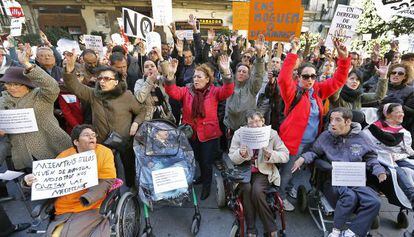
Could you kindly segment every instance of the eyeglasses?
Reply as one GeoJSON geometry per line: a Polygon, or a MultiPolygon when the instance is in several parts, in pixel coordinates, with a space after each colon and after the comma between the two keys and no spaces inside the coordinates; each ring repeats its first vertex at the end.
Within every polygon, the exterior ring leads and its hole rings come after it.
{"type": "Polygon", "coordinates": [[[247,55],[243,55],[243,58],[249,58],[247,59],[253,58],[251,56],[247,55]]]}
{"type": "Polygon", "coordinates": [[[395,71],[391,72],[391,75],[397,75],[401,76],[405,75],[405,72],[399,71],[395,71]]]}
{"type": "Polygon", "coordinates": [[[9,88],[13,88],[11,87],[16,88],[23,86],[23,84],[15,83],[4,83],[4,86],[9,88]]]}
{"type": "Polygon", "coordinates": [[[97,77],[97,81],[101,81],[108,82],[112,80],[114,80],[116,79],[112,77],[100,76],[101,77],[97,77]]]}
{"type": "Polygon", "coordinates": [[[89,134],[87,133],[85,134],[79,135],[83,137],[96,138],[98,137],[98,134],[94,133],[89,134]]]}
{"type": "Polygon", "coordinates": [[[301,77],[303,80],[310,80],[308,79],[316,80],[317,76],[316,74],[309,74],[311,75],[307,74],[302,74],[301,77]]]}

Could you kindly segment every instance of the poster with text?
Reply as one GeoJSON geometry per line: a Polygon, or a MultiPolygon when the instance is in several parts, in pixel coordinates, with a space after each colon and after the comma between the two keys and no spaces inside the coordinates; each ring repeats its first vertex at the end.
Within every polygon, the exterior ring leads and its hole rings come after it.
{"type": "Polygon", "coordinates": [[[355,187],[362,186],[366,186],[366,166],[365,162],[332,162],[332,186],[344,186],[348,187],[350,186],[355,187]]]}
{"type": "Polygon", "coordinates": [[[125,35],[139,38],[144,39],[146,39],[146,35],[150,32],[152,32],[154,28],[154,23],[153,19],[134,11],[127,8],[122,8],[122,10],[123,16],[122,14],[124,30],[125,35]]]}
{"type": "Polygon", "coordinates": [[[164,26],[168,26],[173,22],[172,9],[172,0],[152,0],[152,6],[153,18],[156,26],[157,25],[164,26]]]}
{"type": "Polygon", "coordinates": [[[233,30],[248,30],[249,26],[249,18],[250,4],[247,2],[234,2],[232,3],[233,23],[233,30]]]}
{"type": "Polygon", "coordinates": [[[104,54],[103,49],[103,45],[102,38],[101,36],[93,35],[84,35],[84,38],[85,48],[93,50],[98,53],[101,58],[103,58],[104,54]]]}
{"type": "Polygon", "coordinates": [[[0,110],[0,130],[4,130],[6,134],[19,134],[24,133],[37,132],[38,130],[37,122],[33,108],[29,108],[27,109],[20,109],[4,110],[0,110]]]}
{"type": "Polygon", "coordinates": [[[264,127],[252,128],[246,127],[242,127],[240,132],[240,136],[241,140],[240,143],[244,145],[247,145],[249,149],[260,149],[268,146],[270,138],[271,126],[266,126],[264,127]]]}

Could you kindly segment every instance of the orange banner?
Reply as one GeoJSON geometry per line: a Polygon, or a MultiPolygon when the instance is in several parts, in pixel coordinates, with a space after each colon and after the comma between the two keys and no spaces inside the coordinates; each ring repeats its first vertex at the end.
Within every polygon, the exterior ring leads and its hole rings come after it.
{"type": "Polygon", "coordinates": [[[233,18],[233,30],[248,30],[249,26],[249,14],[250,6],[248,2],[233,2],[232,4],[233,18]]]}
{"type": "Polygon", "coordinates": [[[285,0],[251,0],[250,3],[249,26],[248,38],[251,40],[257,39],[259,34],[263,34],[268,41],[281,41],[288,42],[290,37],[293,35],[299,36],[301,32],[302,20],[303,22],[304,9],[301,5],[301,0],[290,0],[288,5],[285,0]]]}

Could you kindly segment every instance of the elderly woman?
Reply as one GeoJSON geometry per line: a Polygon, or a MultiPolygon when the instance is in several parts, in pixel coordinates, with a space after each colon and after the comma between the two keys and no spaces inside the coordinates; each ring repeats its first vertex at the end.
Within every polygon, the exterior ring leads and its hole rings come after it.
{"type": "Polygon", "coordinates": [[[251,70],[249,65],[241,63],[236,66],[234,94],[226,100],[226,105],[224,123],[231,132],[231,134],[242,126],[246,124],[244,116],[249,109],[256,109],[256,97],[262,85],[264,73],[264,61],[263,57],[265,56],[264,36],[262,34],[258,41],[256,41],[255,46],[257,53],[254,64],[255,70],[254,77],[251,79],[251,70]]]}
{"type": "MultiPolygon", "coordinates": [[[[109,220],[99,214],[99,209],[108,191],[114,182],[116,177],[116,171],[114,161],[114,157],[112,151],[104,146],[97,143],[97,133],[91,125],[77,125],[72,131],[71,138],[74,146],[64,151],[55,158],[57,159],[64,158],[75,154],[90,151],[95,151],[97,161],[98,185],[74,193],[59,197],[54,201],[55,213],[55,217],[49,225],[46,234],[47,237],[78,237],[89,236],[93,237],[110,236],[110,229],[109,220]]],[[[32,173],[24,177],[26,185],[29,186],[36,182],[36,178],[32,173]]]]}
{"type": "Polygon", "coordinates": [[[182,103],[183,107],[182,123],[190,125],[195,133],[190,141],[192,147],[194,151],[196,160],[199,162],[201,173],[201,181],[203,185],[201,197],[201,201],[205,199],[209,196],[210,192],[212,177],[212,167],[214,160],[217,156],[219,147],[219,139],[222,134],[219,126],[219,122],[217,112],[217,108],[220,101],[223,101],[233,94],[234,85],[230,68],[228,55],[221,56],[219,65],[224,84],[220,88],[213,85],[214,79],[213,72],[210,67],[205,64],[200,65],[196,67],[193,78],[194,82],[188,86],[184,87],[176,87],[174,79],[174,75],[177,69],[178,60],[173,60],[169,66],[167,72],[163,72],[168,76],[165,82],[165,90],[170,97],[182,103]]]}
{"type": "MultiPolygon", "coordinates": [[[[402,105],[398,103],[388,103],[381,106],[378,111],[378,115],[379,119],[364,130],[368,137],[373,143],[378,154],[379,159],[389,164],[395,164],[402,168],[408,168],[414,170],[414,163],[410,162],[410,158],[414,156],[414,151],[411,147],[412,143],[412,138],[410,133],[406,129],[401,126],[404,118],[404,113],[402,105]]],[[[403,191],[414,206],[414,186],[407,178],[406,172],[402,169],[396,169],[399,183],[403,191]]]]}
{"type": "Polygon", "coordinates": [[[133,187],[135,178],[135,157],[132,148],[132,137],[136,132],[139,124],[144,120],[145,112],[144,106],[140,105],[131,92],[126,89],[127,85],[122,79],[122,76],[112,68],[104,66],[97,68],[97,83],[95,88],[91,88],[79,82],[74,72],[76,56],[74,53],[70,55],[66,55],[66,65],[63,78],[67,89],[77,96],[79,99],[90,103],[92,112],[92,124],[96,129],[97,137],[99,143],[105,143],[109,136],[117,134],[122,138],[122,148],[118,148],[122,159],[125,170],[126,186],[133,187]]]}
{"type": "Polygon", "coordinates": [[[357,110],[361,109],[362,104],[366,104],[381,101],[386,95],[388,83],[387,76],[388,67],[383,64],[378,68],[376,68],[379,75],[378,85],[376,91],[371,93],[364,93],[362,86],[363,77],[362,72],[357,70],[353,70],[348,74],[348,78],[345,85],[332,96],[329,98],[330,102],[331,108],[344,107],[352,109],[357,110]]]}
{"type": "MultiPolygon", "coordinates": [[[[323,82],[315,82],[317,78],[316,70],[313,64],[306,63],[301,65],[298,69],[298,77],[296,81],[293,76],[293,72],[298,57],[296,54],[300,47],[300,39],[294,38],[291,43],[292,46],[291,53],[287,55],[278,77],[278,84],[280,88],[281,96],[285,105],[284,113],[286,118],[282,123],[280,127],[280,136],[288,149],[291,156],[288,163],[281,167],[281,190],[280,194],[284,201],[285,210],[290,211],[294,211],[294,206],[290,203],[286,197],[286,192],[290,190],[294,190],[291,181],[292,174],[291,169],[295,161],[301,153],[307,151],[323,128],[323,108],[322,101],[332,95],[345,84],[350,66],[350,60],[346,47],[336,39],[332,40],[339,56],[337,63],[337,67],[333,77],[328,79],[323,82]]],[[[295,192],[289,192],[294,196],[295,192]]]]}
{"type": "MultiPolygon", "coordinates": [[[[280,177],[278,169],[275,164],[278,163],[286,163],[289,158],[289,152],[275,130],[271,130],[268,147],[260,149],[256,149],[249,151],[247,144],[242,144],[240,132],[241,128],[235,132],[231,144],[229,155],[230,159],[237,165],[246,164],[250,167],[251,177],[249,183],[241,183],[239,187],[242,193],[242,197],[248,236],[257,236],[255,224],[255,217],[257,212],[263,224],[266,233],[268,233],[272,236],[277,236],[277,226],[271,210],[267,203],[265,191],[267,187],[273,184],[279,187],[280,183],[280,177]]],[[[264,117],[259,111],[249,111],[247,114],[247,127],[255,128],[264,126],[264,117]]]]}
{"type": "MultiPolygon", "coordinates": [[[[168,101],[169,99],[167,94],[166,94],[163,86],[162,77],[159,75],[157,67],[153,61],[147,60],[144,64],[144,78],[137,80],[135,85],[134,92],[136,98],[140,103],[145,105],[146,109],[146,113],[145,120],[158,119],[166,119],[175,122],[175,119],[171,111],[171,107],[168,101]]],[[[166,65],[168,66],[167,62],[161,60],[161,66],[166,65]]]]}
{"type": "Polygon", "coordinates": [[[0,99],[0,109],[4,110],[33,108],[38,128],[38,131],[29,133],[8,134],[4,131],[0,130],[0,136],[7,136],[11,144],[11,152],[13,164],[15,169],[30,172],[33,160],[49,159],[54,157],[65,149],[71,146],[70,137],[60,127],[53,113],[54,103],[58,96],[59,92],[59,87],[56,81],[52,77],[39,67],[29,62],[31,52],[29,46],[26,46],[25,51],[19,54],[19,61],[25,68],[10,67],[1,79],[6,90],[2,92],[0,99]]]}

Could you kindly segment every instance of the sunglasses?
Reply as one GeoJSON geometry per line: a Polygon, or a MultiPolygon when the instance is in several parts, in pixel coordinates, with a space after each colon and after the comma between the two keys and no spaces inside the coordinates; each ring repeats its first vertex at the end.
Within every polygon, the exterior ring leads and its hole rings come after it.
{"type": "Polygon", "coordinates": [[[302,74],[301,77],[303,80],[310,80],[308,79],[316,80],[317,76],[316,74],[310,74],[312,75],[306,74],[302,74]]]}
{"type": "Polygon", "coordinates": [[[401,71],[395,71],[391,72],[391,75],[397,75],[401,76],[405,75],[405,73],[401,71]]]}
{"type": "Polygon", "coordinates": [[[99,76],[101,77],[97,77],[97,81],[101,81],[108,82],[112,80],[115,80],[115,78],[103,76],[99,76]]]}

